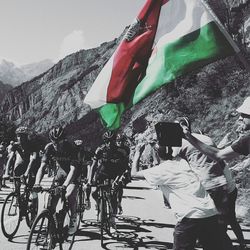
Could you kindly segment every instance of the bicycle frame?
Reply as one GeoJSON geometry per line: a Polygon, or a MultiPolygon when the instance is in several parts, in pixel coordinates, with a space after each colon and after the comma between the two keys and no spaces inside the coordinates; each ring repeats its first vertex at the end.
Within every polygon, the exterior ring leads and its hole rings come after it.
{"type": "Polygon", "coordinates": [[[104,232],[106,232],[109,236],[113,237],[112,233],[110,231],[111,226],[112,222],[111,223],[112,216],[114,216],[112,204],[111,198],[112,200],[111,187],[110,181],[107,183],[95,185],[90,185],[95,187],[98,189],[97,208],[98,208],[97,215],[97,220],[100,219],[101,246],[103,247],[104,245],[104,232]]]}
{"type": "Polygon", "coordinates": [[[20,220],[22,220],[25,215],[26,218],[28,211],[28,204],[30,193],[30,188],[27,186],[27,182],[21,177],[12,177],[14,178],[10,178],[14,181],[14,192],[16,193],[17,197],[17,199],[20,211],[20,220]],[[25,190],[21,191],[21,186],[22,182],[24,185],[24,189],[25,190]]]}

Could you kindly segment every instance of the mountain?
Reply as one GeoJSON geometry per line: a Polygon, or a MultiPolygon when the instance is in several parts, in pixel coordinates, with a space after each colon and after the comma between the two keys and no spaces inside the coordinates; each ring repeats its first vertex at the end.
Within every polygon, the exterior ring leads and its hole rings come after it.
{"type": "Polygon", "coordinates": [[[9,84],[15,87],[25,81],[27,78],[24,72],[13,63],[11,62],[9,62],[3,59],[0,65],[0,80],[5,83],[9,84]]]}
{"type": "Polygon", "coordinates": [[[40,62],[28,64],[26,65],[20,66],[20,68],[24,73],[27,77],[26,81],[27,80],[29,80],[36,76],[37,76],[51,68],[54,64],[50,59],[46,59],[41,61],[40,62]]]}
{"type": "Polygon", "coordinates": [[[117,45],[117,39],[107,43],[103,43],[100,47],[88,50],[83,50],[68,56],[60,61],[46,72],[24,83],[10,91],[4,99],[0,108],[2,112],[17,124],[25,124],[39,132],[47,131],[52,126],[58,123],[67,124],[78,120],[88,113],[90,109],[87,105],[83,103],[83,99],[98,73],[104,65],[117,45]]]}
{"type": "MultiPolygon", "coordinates": [[[[99,73],[118,45],[124,34],[112,41],[103,43],[99,47],[87,50],[82,50],[67,56],[45,72],[28,81],[24,82],[7,93],[0,106],[0,113],[16,123],[16,125],[25,125],[37,132],[47,135],[48,129],[57,124],[66,125],[66,131],[71,140],[82,137],[85,145],[94,150],[101,142],[101,134],[105,130],[96,114],[82,101],[99,73]]],[[[206,66],[178,79],[168,85],[163,87],[130,109],[126,111],[122,119],[122,125],[120,130],[124,132],[131,141],[136,141],[141,137],[146,141],[151,132],[149,128],[153,129],[156,122],[160,120],[172,121],[177,116],[189,116],[192,122],[193,130],[200,130],[214,138],[218,144],[228,132],[236,130],[235,124],[237,118],[236,108],[242,103],[246,96],[250,96],[250,72],[244,69],[236,56],[233,56],[206,66]]],[[[227,27],[242,50],[246,60],[250,61],[250,54],[243,41],[249,41],[249,33],[244,33],[245,30],[249,30],[249,26],[245,27],[250,16],[249,7],[240,5],[240,9],[235,12],[231,11],[232,5],[227,6],[228,1],[209,0],[216,13],[227,27]],[[225,13],[231,14],[225,17],[225,13]]],[[[245,223],[250,223],[250,211],[247,202],[250,195],[250,178],[249,174],[250,168],[250,161],[243,157],[238,160],[230,162],[239,190],[240,198],[237,206],[245,223]]]]}
{"type": "Polygon", "coordinates": [[[4,60],[4,58],[0,64],[0,80],[5,83],[9,84],[15,87],[26,81],[30,80],[34,77],[46,71],[53,66],[53,62],[50,60],[44,60],[40,62],[17,67],[14,63],[4,60]]]}
{"type": "Polygon", "coordinates": [[[0,83],[0,104],[1,102],[8,91],[12,89],[12,86],[7,84],[4,84],[1,80],[0,83]]]}

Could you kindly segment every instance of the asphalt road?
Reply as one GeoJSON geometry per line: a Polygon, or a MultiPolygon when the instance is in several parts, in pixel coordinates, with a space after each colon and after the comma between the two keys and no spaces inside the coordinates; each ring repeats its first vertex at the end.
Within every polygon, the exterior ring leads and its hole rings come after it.
{"type": "MultiPolygon", "coordinates": [[[[123,200],[123,214],[117,218],[117,225],[119,233],[122,237],[118,240],[112,239],[107,236],[105,240],[105,249],[111,250],[116,249],[146,249],[167,250],[172,249],[173,235],[173,229],[176,221],[171,210],[164,207],[162,193],[158,190],[154,190],[144,181],[132,181],[124,191],[123,200]]],[[[81,223],[79,230],[78,230],[73,249],[82,249],[95,250],[102,249],[100,245],[100,231],[96,221],[96,212],[94,208],[94,202],[92,199],[92,208],[85,212],[85,223],[81,223]]],[[[21,250],[25,249],[29,233],[29,229],[24,220],[23,220],[15,237],[10,242],[5,238],[1,232],[0,237],[0,249],[9,250],[21,250]]],[[[1,211],[3,202],[6,196],[12,189],[3,189],[0,193],[0,209],[1,211]]],[[[243,228],[244,235],[249,245],[250,243],[250,228],[243,228]]],[[[234,234],[229,229],[229,234],[232,240],[236,250],[238,245],[234,234]]],[[[50,179],[45,179],[45,183],[49,183],[50,179]]]]}

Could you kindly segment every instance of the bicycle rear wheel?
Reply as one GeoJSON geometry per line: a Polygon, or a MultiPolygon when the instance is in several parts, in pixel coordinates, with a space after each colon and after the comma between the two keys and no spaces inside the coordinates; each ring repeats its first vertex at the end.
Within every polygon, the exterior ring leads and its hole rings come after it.
{"type": "Polygon", "coordinates": [[[46,209],[41,212],[35,219],[30,232],[27,245],[27,250],[33,250],[37,249],[50,250],[55,248],[57,242],[56,232],[56,228],[54,220],[49,211],[49,210],[46,209]]]}
{"type": "Polygon", "coordinates": [[[1,223],[2,231],[5,237],[9,239],[14,237],[19,227],[21,218],[20,217],[20,210],[18,200],[17,193],[13,192],[7,196],[5,200],[2,208],[1,219],[1,223]]]}

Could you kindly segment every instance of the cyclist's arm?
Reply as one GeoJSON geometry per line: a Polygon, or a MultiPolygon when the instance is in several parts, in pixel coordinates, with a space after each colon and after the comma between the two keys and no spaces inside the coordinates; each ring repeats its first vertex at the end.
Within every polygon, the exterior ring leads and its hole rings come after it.
{"type": "Polygon", "coordinates": [[[42,161],[40,166],[36,175],[35,185],[40,185],[40,183],[44,175],[46,166],[47,166],[47,163],[44,161],[42,161]]]}
{"type": "Polygon", "coordinates": [[[70,170],[65,181],[64,180],[63,186],[67,187],[72,181],[75,177],[76,179],[76,167],[74,165],[70,165],[70,170]]]}
{"type": "Polygon", "coordinates": [[[87,175],[88,183],[91,183],[94,176],[94,172],[95,173],[98,161],[98,160],[94,158],[92,164],[88,166],[88,171],[87,175]]]}
{"type": "Polygon", "coordinates": [[[35,163],[38,157],[38,153],[37,152],[33,152],[30,157],[30,160],[24,175],[27,176],[29,175],[30,170],[35,163]]]}
{"type": "Polygon", "coordinates": [[[10,155],[6,164],[5,173],[4,175],[7,176],[9,175],[9,170],[11,166],[12,165],[10,164],[15,162],[13,161],[15,156],[15,152],[13,150],[10,154],[10,155]]]}

